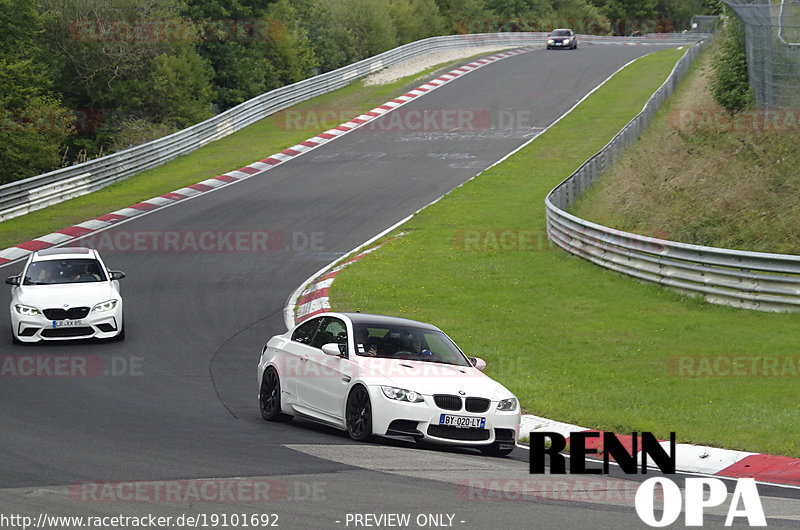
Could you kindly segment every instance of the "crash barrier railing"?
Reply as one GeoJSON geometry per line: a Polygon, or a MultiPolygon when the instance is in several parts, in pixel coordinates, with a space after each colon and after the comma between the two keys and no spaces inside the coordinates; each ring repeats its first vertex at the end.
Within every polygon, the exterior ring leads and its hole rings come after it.
{"type": "Polygon", "coordinates": [[[621,153],[637,139],[662,103],[673,90],[707,41],[693,46],[677,63],[669,77],[644,106],[643,110],[620,131],[607,145],[549,193],[545,201],[548,237],[557,245],[567,251],[604,267],[639,279],[658,283],[685,292],[702,295],[711,302],[767,311],[800,311],[800,256],[743,251],[686,244],[624,232],[587,221],[565,211],[601,173],[608,169],[621,153]]]}
{"type": "MultiPolygon", "coordinates": [[[[482,46],[520,46],[543,45],[547,33],[527,32],[476,34],[433,37],[407,44],[353,64],[276,89],[256,97],[198,124],[164,137],[99,158],[40,175],[0,186],[0,222],[96,190],[137,173],[157,166],[235,132],[261,119],[300,102],[345,86],[354,80],[384,68],[418,56],[451,49],[482,46]]],[[[598,44],[646,43],[669,44],[682,44],[697,41],[698,35],[660,34],[653,37],[632,38],[579,36],[580,42],[598,44]]]]}

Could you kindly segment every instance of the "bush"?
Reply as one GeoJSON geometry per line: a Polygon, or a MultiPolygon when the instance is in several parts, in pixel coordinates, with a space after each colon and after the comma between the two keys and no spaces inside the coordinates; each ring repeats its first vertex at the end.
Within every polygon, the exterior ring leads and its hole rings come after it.
{"type": "Polygon", "coordinates": [[[754,101],[753,92],[749,82],[743,32],[739,20],[734,17],[730,17],[718,37],[719,45],[711,63],[710,90],[715,101],[721,106],[730,110],[740,110],[752,106],[754,101]]]}

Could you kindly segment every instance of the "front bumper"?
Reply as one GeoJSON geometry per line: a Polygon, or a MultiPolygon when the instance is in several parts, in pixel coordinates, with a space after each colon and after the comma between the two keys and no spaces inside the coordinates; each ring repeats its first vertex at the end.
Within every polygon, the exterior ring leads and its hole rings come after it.
{"type": "Polygon", "coordinates": [[[423,396],[424,402],[412,403],[394,400],[385,397],[380,387],[369,387],[373,417],[373,432],[378,435],[393,436],[405,436],[437,444],[458,446],[481,447],[492,445],[496,442],[515,443],[519,436],[520,420],[520,409],[518,403],[516,411],[504,412],[496,410],[497,402],[492,402],[488,411],[481,413],[472,413],[462,409],[458,411],[442,409],[435,404],[432,396],[423,396]],[[484,429],[461,428],[439,425],[441,414],[485,418],[484,429]]]}
{"type": "Polygon", "coordinates": [[[12,331],[16,339],[22,342],[61,341],[92,338],[105,339],[113,338],[121,332],[123,324],[122,305],[120,301],[114,309],[104,312],[90,312],[83,318],[75,320],[49,320],[43,314],[35,315],[20,315],[12,305],[11,309],[11,317],[12,331]]]}

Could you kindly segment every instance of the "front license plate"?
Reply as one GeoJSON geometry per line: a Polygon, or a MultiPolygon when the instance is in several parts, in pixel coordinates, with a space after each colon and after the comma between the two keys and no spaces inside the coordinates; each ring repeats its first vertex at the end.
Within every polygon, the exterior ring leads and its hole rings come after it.
{"type": "Polygon", "coordinates": [[[53,321],[53,328],[75,327],[79,327],[83,326],[83,322],[80,320],[61,320],[57,321],[53,321]]]}
{"type": "Polygon", "coordinates": [[[481,429],[485,428],[485,417],[476,417],[458,416],[445,414],[441,414],[439,424],[445,426],[451,426],[459,428],[481,429]]]}

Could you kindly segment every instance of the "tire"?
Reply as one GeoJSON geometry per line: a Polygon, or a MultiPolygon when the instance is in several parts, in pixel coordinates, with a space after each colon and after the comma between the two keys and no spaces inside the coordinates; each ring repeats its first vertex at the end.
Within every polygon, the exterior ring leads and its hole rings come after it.
{"type": "Polygon", "coordinates": [[[281,392],[280,381],[277,372],[274,368],[270,367],[266,369],[262,378],[259,395],[259,406],[263,419],[270,421],[277,421],[283,419],[280,402],[281,392]]]}
{"type": "Polygon", "coordinates": [[[506,456],[512,452],[514,448],[514,445],[510,445],[510,447],[507,446],[510,444],[505,444],[501,448],[500,443],[496,442],[488,446],[480,447],[480,452],[484,455],[489,456],[502,457],[506,456]]]}
{"type": "Polygon", "coordinates": [[[13,345],[19,345],[23,344],[15,335],[12,329],[11,334],[11,341],[13,345]]]}
{"type": "Polygon", "coordinates": [[[124,341],[125,337],[125,329],[124,322],[123,320],[121,330],[117,335],[112,338],[113,341],[124,341]]]}
{"type": "Polygon", "coordinates": [[[366,441],[372,436],[372,421],[371,404],[368,392],[365,387],[358,385],[351,390],[347,400],[345,415],[347,432],[351,439],[361,442],[366,441]]]}

